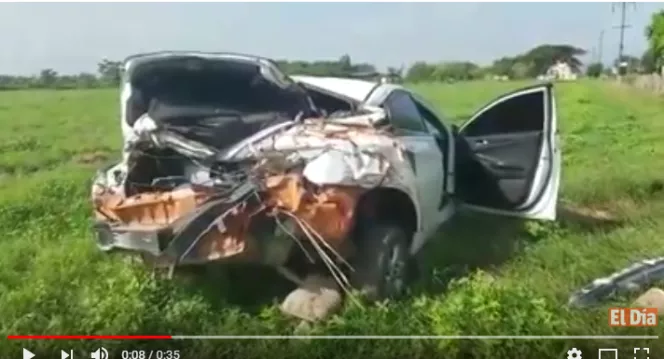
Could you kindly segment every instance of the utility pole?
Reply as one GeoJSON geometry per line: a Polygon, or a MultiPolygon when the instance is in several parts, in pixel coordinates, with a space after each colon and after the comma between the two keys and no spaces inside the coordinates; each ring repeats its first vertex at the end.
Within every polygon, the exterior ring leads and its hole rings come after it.
{"type": "MultiPolygon", "coordinates": [[[[626,23],[626,18],[627,2],[621,2],[619,3],[621,14],[621,22],[619,26],[613,26],[620,30],[618,57],[617,61],[619,66],[623,59],[624,51],[624,33],[625,29],[632,26],[626,23]]],[[[612,3],[612,11],[615,12],[616,3],[612,3]]],[[[635,9],[636,7],[636,3],[631,3],[635,9]]]]}
{"type": "Polygon", "coordinates": [[[604,64],[603,63],[603,46],[604,30],[601,30],[600,32],[598,44],[598,63],[604,64]]]}

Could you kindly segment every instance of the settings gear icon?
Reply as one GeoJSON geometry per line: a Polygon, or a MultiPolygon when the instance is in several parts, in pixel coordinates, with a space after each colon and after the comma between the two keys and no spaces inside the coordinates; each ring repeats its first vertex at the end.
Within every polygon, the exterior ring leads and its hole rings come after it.
{"type": "Polygon", "coordinates": [[[582,359],[582,351],[576,348],[573,348],[567,351],[567,359],[582,359]]]}

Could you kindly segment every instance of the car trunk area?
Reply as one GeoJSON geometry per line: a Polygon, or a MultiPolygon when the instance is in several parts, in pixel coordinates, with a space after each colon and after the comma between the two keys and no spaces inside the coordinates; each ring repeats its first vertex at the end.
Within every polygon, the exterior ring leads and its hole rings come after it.
{"type": "MultiPolygon", "coordinates": [[[[131,87],[131,94],[127,100],[124,122],[132,127],[144,116],[148,116],[154,124],[185,145],[194,144],[205,146],[202,152],[219,153],[265,128],[294,119],[298,114],[307,115],[311,108],[305,93],[300,87],[292,83],[278,84],[266,77],[265,69],[255,62],[232,59],[210,59],[192,56],[172,56],[154,60],[138,65],[126,78],[131,87]]],[[[191,180],[200,171],[205,181],[209,176],[208,163],[202,163],[167,147],[159,148],[152,147],[133,151],[133,170],[129,171],[126,192],[131,195],[161,187],[166,190],[191,180]]]]}
{"type": "Polygon", "coordinates": [[[308,108],[305,95],[301,89],[295,85],[283,88],[265,78],[261,73],[261,67],[254,63],[241,61],[230,61],[198,58],[176,57],[156,61],[140,66],[130,78],[132,93],[127,104],[126,123],[131,126],[146,112],[155,122],[187,137],[218,149],[227,147],[270,125],[292,119],[300,112],[308,108]]]}

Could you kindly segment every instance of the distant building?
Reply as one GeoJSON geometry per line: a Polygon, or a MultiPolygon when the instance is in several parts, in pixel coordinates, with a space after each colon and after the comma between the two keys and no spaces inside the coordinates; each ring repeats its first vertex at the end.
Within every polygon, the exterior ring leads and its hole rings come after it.
{"type": "Polygon", "coordinates": [[[539,79],[552,80],[560,80],[564,81],[575,80],[577,79],[577,74],[573,70],[569,64],[563,61],[558,61],[550,67],[545,74],[538,77],[539,79]]]}

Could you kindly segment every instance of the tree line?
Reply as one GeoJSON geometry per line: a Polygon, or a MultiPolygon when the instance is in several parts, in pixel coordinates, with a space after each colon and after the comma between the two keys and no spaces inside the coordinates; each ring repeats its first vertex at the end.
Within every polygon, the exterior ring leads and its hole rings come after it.
{"type": "MultiPolygon", "coordinates": [[[[462,81],[497,77],[501,78],[518,79],[532,78],[545,74],[549,67],[559,61],[567,63],[573,72],[580,73],[585,70],[586,76],[597,77],[611,70],[602,63],[595,62],[585,66],[579,58],[586,54],[586,50],[567,44],[543,44],[515,56],[498,58],[486,67],[469,61],[452,61],[435,63],[419,61],[407,68],[401,67],[389,67],[383,74],[371,63],[354,63],[347,53],[336,60],[320,61],[300,61],[276,60],[277,64],[285,73],[306,75],[368,78],[387,77],[396,82],[462,81]]],[[[35,76],[22,76],[0,75],[0,90],[40,88],[63,89],[112,87],[120,84],[122,72],[122,62],[105,59],[97,64],[97,73],[84,73],[73,75],[60,74],[52,69],[43,69],[35,76]]],[[[625,63],[625,71],[632,73],[646,73],[659,72],[664,64],[664,9],[652,14],[651,23],[645,28],[645,35],[648,41],[648,49],[639,57],[626,55],[610,64],[615,68],[625,63]]]]}
{"type": "MultiPolygon", "coordinates": [[[[492,65],[483,67],[472,62],[466,61],[432,63],[417,62],[408,67],[388,67],[386,71],[380,72],[373,64],[352,61],[350,56],[346,54],[335,60],[319,61],[300,61],[276,60],[277,65],[287,74],[368,78],[387,77],[396,82],[405,81],[412,82],[435,81],[457,81],[479,79],[491,76],[506,76],[510,78],[521,78],[534,77],[544,73],[548,67],[557,61],[564,61],[570,64],[574,70],[579,70],[582,64],[578,57],[585,54],[585,50],[568,45],[541,45],[525,53],[510,57],[505,57],[494,61],[492,65]]],[[[122,62],[105,59],[97,64],[97,73],[82,73],[75,75],[62,75],[51,69],[45,69],[35,76],[20,76],[0,75],[0,90],[39,88],[70,89],[77,88],[99,88],[119,85],[122,73],[122,62]]]]}
{"type": "Polygon", "coordinates": [[[52,89],[100,88],[114,86],[118,86],[121,79],[122,65],[122,61],[111,61],[106,59],[97,64],[97,73],[92,73],[84,72],[74,75],[70,75],[60,74],[56,71],[52,69],[42,69],[39,74],[32,76],[22,76],[0,75],[0,90],[37,89],[37,88],[52,89]]]}

